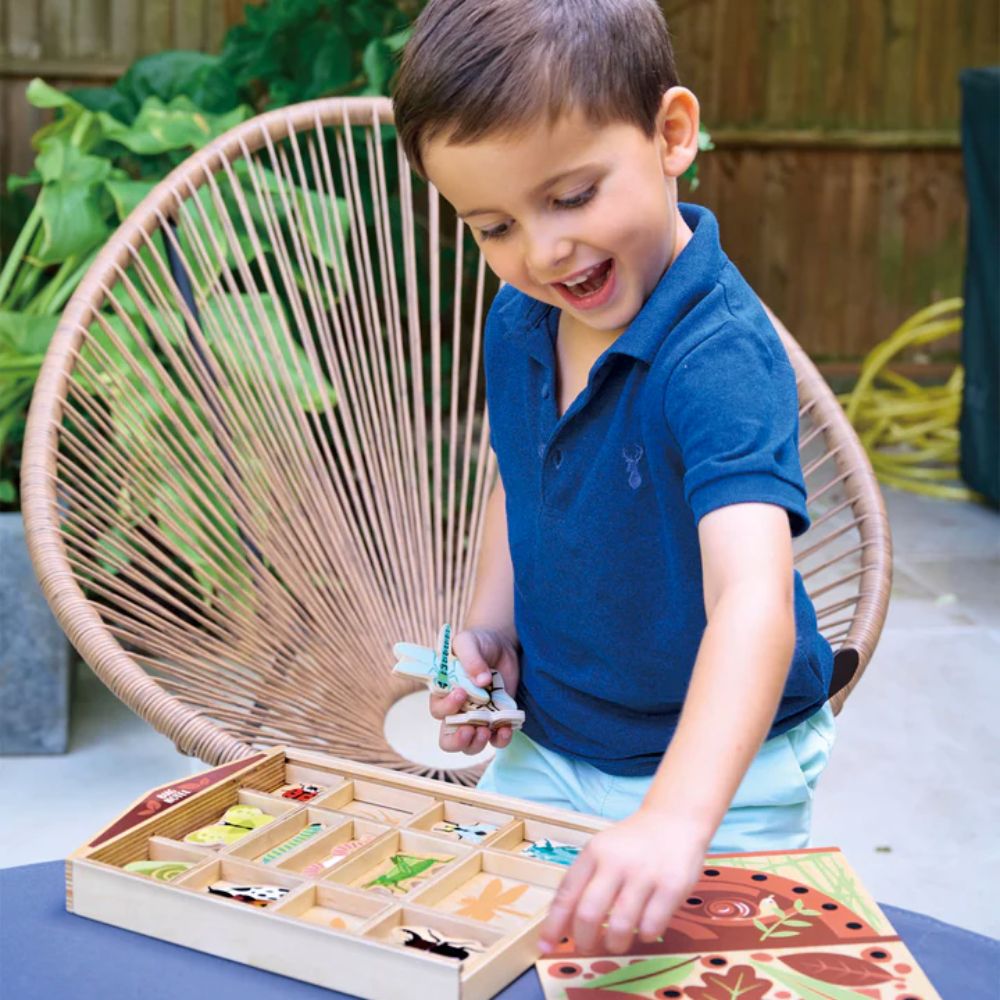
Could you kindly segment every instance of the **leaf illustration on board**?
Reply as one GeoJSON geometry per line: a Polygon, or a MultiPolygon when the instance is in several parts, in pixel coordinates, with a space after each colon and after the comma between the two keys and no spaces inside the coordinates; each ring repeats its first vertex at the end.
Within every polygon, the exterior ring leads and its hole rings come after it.
{"type": "Polygon", "coordinates": [[[773,985],[772,981],[758,977],[752,967],[745,965],[738,965],[729,969],[725,974],[706,972],[703,976],[704,986],[690,986],[685,989],[685,995],[693,1000],[762,1000],[773,985]]]}
{"type": "Polygon", "coordinates": [[[512,906],[528,888],[528,884],[516,885],[504,891],[503,882],[498,878],[494,878],[487,883],[478,897],[465,897],[460,900],[462,905],[455,914],[473,919],[490,922],[499,914],[527,917],[531,914],[516,910],[512,906]]]}
{"type": "Polygon", "coordinates": [[[849,955],[837,953],[808,952],[784,956],[778,956],[780,960],[794,970],[818,980],[839,985],[858,987],[870,986],[888,982],[894,979],[892,972],[869,961],[849,955]]]}
{"type": "MultiPolygon", "coordinates": [[[[691,973],[692,966],[701,958],[697,955],[689,958],[673,956],[636,961],[593,979],[584,986],[578,988],[581,996],[593,997],[599,994],[584,991],[604,990],[613,991],[618,994],[648,994],[671,987],[685,980],[691,973]]],[[[561,962],[550,967],[550,973],[555,976],[561,975],[559,968],[561,962]]],[[[567,996],[572,1000],[571,990],[567,988],[567,996]]]]}

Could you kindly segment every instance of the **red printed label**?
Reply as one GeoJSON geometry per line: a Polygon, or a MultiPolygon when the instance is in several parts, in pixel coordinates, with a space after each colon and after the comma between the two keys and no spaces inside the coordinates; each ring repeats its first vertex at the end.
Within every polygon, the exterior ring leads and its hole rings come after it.
{"type": "Polygon", "coordinates": [[[155,790],[91,842],[88,847],[96,847],[135,826],[157,813],[161,813],[196,793],[216,784],[235,773],[250,767],[266,758],[266,754],[262,753],[227,764],[185,781],[173,783],[155,790]]]}

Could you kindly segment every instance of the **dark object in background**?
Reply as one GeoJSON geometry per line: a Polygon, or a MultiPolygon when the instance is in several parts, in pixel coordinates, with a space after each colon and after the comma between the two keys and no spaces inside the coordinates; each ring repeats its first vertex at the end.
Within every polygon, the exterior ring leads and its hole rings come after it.
{"type": "Polygon", "coordinates": [[[966,69],[959,75],[962,91],[962,141],[969,210],[969,229],[965,282],[962,351],[965,379],[960,425],[961,441],[961,474],[969,486],[985,495],[995,505],[1000,507],[1000,67],[966,69]]]}

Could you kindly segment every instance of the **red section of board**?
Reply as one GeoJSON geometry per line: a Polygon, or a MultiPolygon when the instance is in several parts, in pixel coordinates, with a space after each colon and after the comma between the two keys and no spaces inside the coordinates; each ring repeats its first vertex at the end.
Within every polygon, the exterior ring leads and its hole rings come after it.
{"type": "Polygon", "coordinates": [[[237,772],[258,763],[266,758],[266,754],[261,753],[219,767],[185,781],[178,782],[156,789],[92,841],[87,847],[93,848],[130,829],[157,813],[161,813],[194,794],[214,785],[237,772]]]}

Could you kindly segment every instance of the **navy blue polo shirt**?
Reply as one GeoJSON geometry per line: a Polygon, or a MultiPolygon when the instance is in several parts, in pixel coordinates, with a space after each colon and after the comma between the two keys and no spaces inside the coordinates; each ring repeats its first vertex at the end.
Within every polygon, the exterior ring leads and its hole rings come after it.
{"type": "MultiPolygon", "coordinates": [[[[716,219],[702,206],[680,206],[694,236],[665,273],[631,324],[595,362],[583,390],[560,419],[557,408],[555,343],[560,311],[504,285],[491,306],[485,329],[485,365],[491,436],[505,490],[509,541],[515,580],[515,623],[522,648],[518,702],[526,714],[525,733],[542,745],[616,775],[652,775],[676,727],[706,622],[697,522],[713,509],[739,502],[765,502],[785,508],[794,535],[809,527],[798,453],[798,409],[794,374],[782,345],[756,297],[720,247],[716,219]]],[[[818,633],[813,605],[795,573],[795,653],[771,735],[788,730],[816,711],[825,702],[833,668],[831,648],[818,633]]]]}

